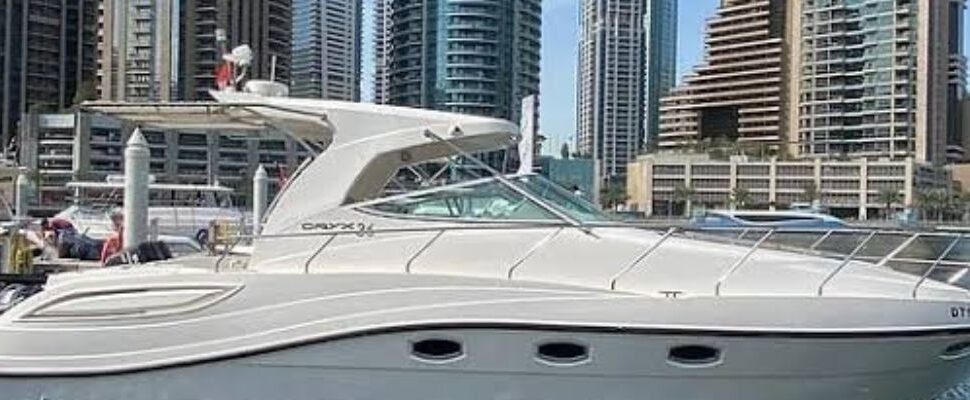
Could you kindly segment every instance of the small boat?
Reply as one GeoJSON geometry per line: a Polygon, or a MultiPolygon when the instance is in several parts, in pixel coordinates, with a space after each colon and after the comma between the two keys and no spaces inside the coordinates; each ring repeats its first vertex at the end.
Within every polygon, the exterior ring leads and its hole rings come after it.
{"type": "MultiPolygon", "coordinates": [[[[148,218],[158,228],[156,234],[194,238],[199,241],[204,241],[211,223],[215,221],[242,224],[245,218],[243,213],[233,205],[232,198],[233,192],[231,188],[218,185],[199,185],[160,183],[150,183],[149,188],[149,201],[148,218]]],[[[72,223],[77,231],[96,239],[102,239],[113,230],[110,218],[111,212],[120,212],[120,206],[124,188],[123,180],[119,177],[109,176],[105,182],[70,182],[66,185],[76,193],[75,203],[53,217],[72,223]]]]}
{"type": "Polygon", "coordinates": [[[829,215],[809,212],[787,211],[720,211],[708,211],[691,219],[689,223],[692,228],[704,229],[709,228],[737,228],[790,229],[835,229],[844,228],[848,226],[842,219],[829,215]]]}

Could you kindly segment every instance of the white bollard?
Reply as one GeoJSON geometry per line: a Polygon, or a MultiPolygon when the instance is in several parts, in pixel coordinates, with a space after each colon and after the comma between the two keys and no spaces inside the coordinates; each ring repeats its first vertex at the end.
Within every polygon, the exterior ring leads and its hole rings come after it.
{"type": "Polygon", "coordinates": [[[30,189],[30,183],[26,175],[26,169],[21,168],[18,173],[15,183],[15,219],[22,222],[27,216],[28,201],[27,196],[30,189]]]}
{"type": "Polygon", "coordinates": [[[140,128],[136,128],[127,143],[125,151],[125,166],[124,175],[125,185],[123,210],[124,214],[124,228],[123,243],[125,248],[131,249],[146,241],[148,237],[148,202],[149,180],[149,162],[150,152],[146,141],[141,132],[140,128]]]}
{"type": "Polygon", "coordinates": [[[267,205],[269,179],[266,171],[262,164],[260,164],[254,174],[253,179],[253,235],[259,235],[261,231],[262,221],[267,205]]]}

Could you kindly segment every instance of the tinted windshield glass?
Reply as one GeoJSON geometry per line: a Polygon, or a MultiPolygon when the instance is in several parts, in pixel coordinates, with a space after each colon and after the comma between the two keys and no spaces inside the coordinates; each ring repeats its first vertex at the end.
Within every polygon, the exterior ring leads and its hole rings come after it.
{"type": "Polygon", "coordinates": [[[383,202],[366,207],[375,210],[390,213],[405,215],[441,218],[483,219],[498,220],[550,220],[556,217],[529,200],[524,196],[495,180],[486,180],[478,183],[446,187],[432,191],[390,198],[383,202]]]}
{"type": "MultiPolygon", "coordinates": [[[[365,208],[383,212],[405,215],[429,217],[498,220],[558,220],[558,217],[519,192],[510,188],[495,178],[487,178],[472,183],[455,185],[424,192],[419,192],[389,198],[381,202],[370,205],[365,208]]],[[[579,196],[571,193],[542,177],[530,175],[511,178],[513,185],[577,220],[584,221],[599,221],[607,219],[592,204],[587,202],[579,196]]]]}
{"type": "Polygon", "coordinates": [[[608,218],[594,205],[586,200],[580,195],[569,192],[557,184],[539,175],[529,175],[518,177],[514,180],[520,187],[566,214],[575,219],[584,222],[604,221],[608,218]]]}

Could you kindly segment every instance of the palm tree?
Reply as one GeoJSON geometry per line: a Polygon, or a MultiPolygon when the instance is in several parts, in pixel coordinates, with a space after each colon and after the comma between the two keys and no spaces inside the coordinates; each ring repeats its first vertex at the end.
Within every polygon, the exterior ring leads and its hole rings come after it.
{"type": "Polygon", "coordinates": [[[961,221],[966,222],[970,216],[970,191],[965,191],[958,194],[956,200],[960,210],[961,214],[961,221]]]}
{"type": "Polygon", "coordinates": [[[952,197],[948,191],[941,189],[918,191],[916,197],[917,206],[919,207],[922,214],[922,219],[926,220],[935,216],[939,222],[942,222],[945,212],[950,206],[952,202],[952,197]]]}
{"type": "Polygon", "coordinates": [[[680,203],[684,203],[684,212],[685,216],[689,216],[691,203],[696,195],[696,191],[691,187],[685,184],[679,184],[675,187],[673,195],[674,200],[680,203]]]}
{"type": "Polygon", "coordinates": [[[931,191],[916,191],[915,203],[918,210],[920,221],[928,219],[930,212],[935,205],[935,197],[931,191]]]}
{"type": "Polygon", "coordinates": [[[884,210],[884,217],[886,220],[890,219],[890,215],[892,211],[893,204],[899,201],[900,195],[900,191],[896,189],[890,188],[883,188],[878,192],[877,197],[879,203],[885,205],[884,210]]]}
{"type": "Polygon", "coordinates": [[[616,210],[618,206],[626,201],[628,197],[625,192],[625,187],[617,183],[611,182],[601,192],[601,202],[604,208],[616,210]]]}
{"type": "Polygon", "coordinates": [[[751,197],[750,192],[746,189],[742,187],[735,187],[731,193],[731,201],[735,209],[744,209],[751,201],[751,197]]]}

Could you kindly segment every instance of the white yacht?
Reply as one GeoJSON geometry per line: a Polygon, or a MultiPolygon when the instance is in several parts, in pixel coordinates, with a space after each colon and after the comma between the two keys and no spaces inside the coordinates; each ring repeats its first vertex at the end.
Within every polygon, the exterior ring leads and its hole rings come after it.
{"type": "MultiPolygon", "coordinates": [[[[205,239],[211,223],[215,222],[230,223],[237,225],[244,223],[245,216],[232,202],[233,189],[219,185],[199,185],[164,183],[153,183],[149,184],[149,200],[148,217],[157,230],[156,234],[194,238],[201,241],[205,239]]],[[[110,218],[110,212],[119,212],[124,185],[121,177],[109,176],[105,182],[68,182],[67,187],[75,192],[76,202],[53,217],[72,223],[77,230],[97,239],[103,239],[114,230],[110,218]]]]}
{"type": "Polygon", "coordinates": [[[504,121],[438,112],[364,104],[268,97],[240,92],[218,94],[221,104],[89,105],[85,107],[146,124],[178,123],[234,127],[273,126],[314,148],[326,149],[298,169],[272,205],[248,262],[241,265],[230,256],[184,258],[161,263],[51,276],[41,290],[0,315],[0,397],[12,399],[91,400],[186,399],[234,400],[251,399],[573,399],[811,400],[826,399],[927,400],[966,378],[970,364],[970,293],[927,277],[905,274],[875,263],[794,253],[750,244],[740,245],[609,223],[590,205],[534,175],[494,176],[441,185],[401,182],[399,171],[408,170],[426,182],[450,181],[452,173],[416,166],[445,157],[505,148],[517,140],[517,127],[504,121]]]}

